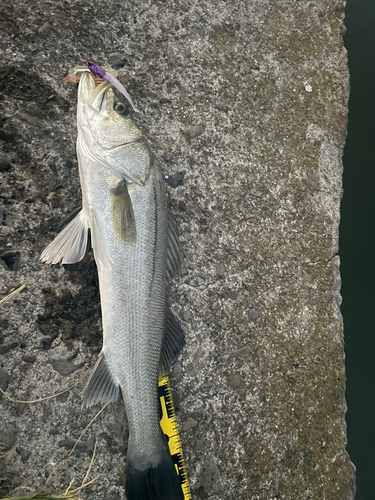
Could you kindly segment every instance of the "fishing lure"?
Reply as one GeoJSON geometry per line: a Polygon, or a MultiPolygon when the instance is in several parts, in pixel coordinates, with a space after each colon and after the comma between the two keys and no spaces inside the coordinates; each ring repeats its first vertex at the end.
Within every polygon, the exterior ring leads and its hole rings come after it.
{"type": "Polygon", "coordinates": [[[112,75],[93,63],[89,61],[87,63],[87,67],[94,77],[99,77],[107,80],[114,86],[123,94],[130,104],[135,112],[140,112],[135,106],[130,96],[122,84],[112,75]]]}

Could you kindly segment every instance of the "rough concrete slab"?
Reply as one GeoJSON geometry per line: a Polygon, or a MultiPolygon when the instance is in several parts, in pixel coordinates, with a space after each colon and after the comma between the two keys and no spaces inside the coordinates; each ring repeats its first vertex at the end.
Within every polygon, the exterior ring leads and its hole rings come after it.
{"type": "MultiPolygon", "coordinates": [[[[7,168],[1,169],[1,297],[26,282],[27,288],[1,311],[1,366],[7,395],[22,401],[50,395],[77,384],[64,396],[33,404],[13,403],[2,397],[0,438],[21,451],[12,453],[10,465],[22,478],[18,481],[33,487],[42,487],[55,466],[69,454],[69,447],[99,409],[81,410],[81,389],[101,347],[101,326],[96,271],[91,250],[76,270],[45,266],[38,261],[39,254],[56,233],[59,222],[79,203],[80,195],[75,148],[75,87],[63,82],[68,68],[89,59],[103,65],[116,58],[120,78],[143,113],[135,118],[144,131],[164,175],[177,179],[167,190],[187,257],[187,271],[172,283],[171,308],[182,321],[188,343],[173,373],[172,382],[193,498],[217,500],[304,499],[348,500],[354,498],[354,468],[345,450],[345,380],[342,319],[340,313],[338,233],[342,167],[341,162],[347,122],[348,76],[346,53],[341,39],[343,6],[340,0],[140,1],[38,0],[28,1],[1,2],[0,143],[7,168]]],[[[73,477],[79,487],[89,464],[96,439],[98,451],[89,478],[112,471],[82,493],[83,498],[123,499],[124,467],[127,433],[122,401],[108,407],[88,430],[73,459],[59,466],[47,484],[65,489],[73,477]]]]}

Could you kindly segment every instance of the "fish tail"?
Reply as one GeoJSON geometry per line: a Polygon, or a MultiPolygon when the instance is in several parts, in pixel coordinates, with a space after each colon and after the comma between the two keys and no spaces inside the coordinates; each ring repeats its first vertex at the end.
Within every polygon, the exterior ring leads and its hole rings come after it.
{"type": "Polygon", "coordinates": [[[136,460],[132,460],[128,452],[126,471],[126,496],[127,500],[184,500],[184,495],[182,490],[181,483],[171,456],[166,445],[161,454],[160,461],[155,465],[146,466],[144,465],[138,465],[136,460]]]}

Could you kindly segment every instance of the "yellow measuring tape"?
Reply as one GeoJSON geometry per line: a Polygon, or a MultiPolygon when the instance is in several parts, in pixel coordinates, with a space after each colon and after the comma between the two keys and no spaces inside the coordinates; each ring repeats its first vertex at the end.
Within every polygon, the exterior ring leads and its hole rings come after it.
{"type": "Polygon", "coordinates": [[[167,436],[170,453],[173,461],[175,465],[176,471],[180,479],[181,485],[184,495],[184,500],[191,500],[191,496],[182,449],[172,397],[169,381],[167,373],[163,372],[159,374],[159,395],[161,411],[160,425],[165,435],[167,436]]]}

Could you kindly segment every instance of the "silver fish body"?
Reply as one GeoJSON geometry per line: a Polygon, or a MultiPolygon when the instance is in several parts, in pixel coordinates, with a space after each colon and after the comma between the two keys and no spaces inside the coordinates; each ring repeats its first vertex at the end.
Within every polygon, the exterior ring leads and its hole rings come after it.
{"type": "Polygon", "coordinates": [[[182,490],[159,423],[158,376],[162,358],[173,360],[183,346],[183,336],[167,309],[167,274],[180,265],[179,245],[170,223],[163,181],[157,166],[153,164],[141,134],[131,118],[121,116],[116,110],[114,94],[107,81],[96,88],[93,76],[84,72],[81,77],[78,93],[77,124],[78,128],[77,152],[82,193],[82,210],[43,252],[41,259],[50,263],[73,263],[83,258],[87,243],[87,233],[90,228],[93,248],[98,270],[103,324],[103,348],[84,393],[84,403],[88,406],[95,403],[116,400],[121,387],[129,426],[126,491],[128,500],[183,500],[182,490]]]}

